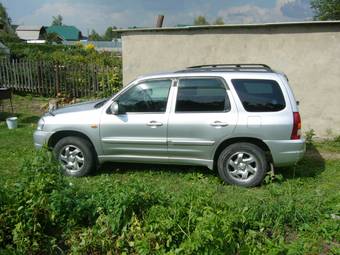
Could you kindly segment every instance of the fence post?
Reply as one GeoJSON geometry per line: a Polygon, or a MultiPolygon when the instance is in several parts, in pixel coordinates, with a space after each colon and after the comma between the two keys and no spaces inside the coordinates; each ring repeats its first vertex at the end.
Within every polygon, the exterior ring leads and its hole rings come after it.
{"type": "Polygon", "coordinates": [[[59,93],[60,87],[59,72],[59,64],[57,61],[55,64],[55,72],[56,78],[55,91],[55,95],[56,97],[59,93]]]}
{"type": "Polygon", "coordinates": [[[7,79],[6,78],[7,82],[6,87],[10,87],[11,82],[9,69],[10,69],[9,67],[10,61],[8,58],[5,62],[6,75],[7,79]]]}
{"type": "Polygon", "coordinates": [[[92,65],[92,78],[93,88],[93,92],[94,96],[97,96],[98,95],[97,82],[97,67],[96,65],[92,65]]]}
{"type": "Polygon", "coordinates": [[[39,62],[36,62],[35,65],[37,69],[36,68],[37,72],[36,74],[37,80],[37,88],[35,89],[37,94],[38,93],[40,92],[40,81],[41,83],[40,79],[40,75],[39,74],[40,70],[39,66],[39,62]]]}
{"type": "Polygon", "coordinates": [[[5,69],[3,68],[4,66],[4,60],[2,59],[0,59],[0,66],[1,64],[0,73],[0,86],[4,86],[5,82],[5,77],[4,72],[5,74],[5,69]]]}

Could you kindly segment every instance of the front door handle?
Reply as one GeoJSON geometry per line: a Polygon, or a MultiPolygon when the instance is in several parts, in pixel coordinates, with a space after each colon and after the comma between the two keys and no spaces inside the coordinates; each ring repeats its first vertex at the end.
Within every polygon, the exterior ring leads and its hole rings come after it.
{"type": "Polygon", "coordinates": [[[163,123],[155,121],[151,121],[147,123],[147,126],[153,127],[162,126],[163,124],[163,123]]]}
{"type": "Polygon", "coordinates": [[[225,127],[229,125],[228,123],[219,121],[216,121],[210,124],[210,125],[214,127],[225,127]]]}

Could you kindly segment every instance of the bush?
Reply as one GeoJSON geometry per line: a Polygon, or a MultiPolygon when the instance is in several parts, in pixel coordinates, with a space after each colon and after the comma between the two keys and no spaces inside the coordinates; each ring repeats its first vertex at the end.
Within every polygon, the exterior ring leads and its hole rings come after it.
{"type": "Polygon", "coordinates": [[[79,63],[84,64],[95,64],[101,66],[121,67],[121,59],[113,53],[107,52],[102,52],[100,53],[96,51],[90,46],[85,48],[85,47],[77,45],[72,46],[62,45],[34,44],[18,43],[8,43],[7,45],[10,49],[12,58],[19,59],[26,59],[44,61],[42,60],[57,62],[65,64],[79,63]]]}
{"type": "Polygon", "coordinates": [[[327,200],[320,191],[306,195],[300,185],[282,184],[272,183],[256,191],[254,196],[247,195],[243,189],[230,190],[230,199],[226,201],[218,190],[206,189],[205,183],[210,181],[199,174],[191,177],[198,184],[184,187],[182,191],[172,194],[155,185],[148,185],[142,180],[136,178],[127,183],[101,175],[100,183],[91,195],[70,182],[71,178],[61,176],[49,152],[40,152],[31,160],[24,163],[21,177],[13,187],[5,186],[0,191],[0,253],[44,254],[49,253],[99,254],[103,253],[120,254],[249,254],[288,254],[321,253],[320,240],[326,240],[328,247],[338,237],[338,228],[331,218],[327,200]],[[317,226],[320,218],[324,220],[322,226],[317,226]],[[239,193],[243,193],[241,199],[237,199],[239,193]]]}
{"type": "Polygon", "coordinates": [[[316,134],[315,133],[314,129],[311,129],[305,132],[306,145],[310,147],[313,143],[313,140],[316,134]]]}

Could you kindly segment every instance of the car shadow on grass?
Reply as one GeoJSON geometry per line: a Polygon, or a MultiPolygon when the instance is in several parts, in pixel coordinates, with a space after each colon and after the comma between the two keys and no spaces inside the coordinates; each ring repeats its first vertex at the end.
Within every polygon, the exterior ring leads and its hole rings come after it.
{"type": "Polygon", "coordinates": [[[103,163],[97,171],[94,172],[94,175],[108,174],[113,173],[124,173],[147,172],[151,171],[157,173],[157,172],[176,173],[198,173],[209,176],[218,176],[217,171],[208,169],[207,167],[199,166],[179,165],[157,164],[133,163],[103,163]]]}
{"type": "MultiPolygon", "coordinates": [[[[93,175],[109,174],[114,173],[118,173],[125,174],[139,172],[148,172],[152,171],[156,172],[179,173],[199,173],[208,176],[218,176],[217,170],[211,170],[205,167],[199,166],[175,165],[148,164],[138,163],[103,163],[100,167],[93,175]]],[[[275,174],[282,175],[285,180],[297,178],[304,178],[315,177],[321,174],[325,169],[325,160],[317,149],[313,144],[307,147],[307,151],[303,159],[295,165],[289,167],[275,168],[275,174]]]]}
{"type": "Polygon", "coordinates": [[[325,160],[316,147],[312,144],[311,144],[306,147],[308,148],[307,149],[304,158],[299,162],[296,165],[288,167],[280,168],[276,168],[275,170],[275,174],[279,174],[283,176],[285,180],[286,179],[303,178],[315,177],[319,175],[323,172],[325,171],[325,160]]]}

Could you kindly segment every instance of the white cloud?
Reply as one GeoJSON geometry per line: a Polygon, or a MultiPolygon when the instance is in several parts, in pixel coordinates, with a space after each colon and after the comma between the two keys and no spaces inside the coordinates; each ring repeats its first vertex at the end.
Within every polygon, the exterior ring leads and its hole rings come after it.
{"type": "Polygon", "coordinates": [[[145,12],[138,13],[138,11],[131,12],[127,10],[119,11],[118,12],[107,6],[94,3],[81,3],[59,2],[53,3],[46,3],[29,15],[17,19],[17,24],[36,25],[51,25],[52,17],[61,14],[63,17],[63,23],[67,25],[74,25],[80,29],[85,35],[88,29],[96,29],[97,31],[102,33],[109,26],[114,26],[122,27],[127,26],[127,22],[130,24],[135,22],[139,26],[144,26],[148,25],[148,21],[154,17],[145,12]]]}
{"type": "Polygon", "coordinates": [[[123,2],[116,2],[105,0],[98,1],[92,0],[63,0],[53,1],[49,0],[42,3],[27,11],[24,15],[20,15],[15,18],[15,23],[29,25],[51,25],[52,17],[61,14],[64,19],[64,24],[74,25],[80,29],[85,36],[88,30],[95,29],[102,34],[108,26],[127,27],[132,26],[149,27],[154,25],[156,16],[161,13],[165,14],[165,26],[173,26],[179,24],[191,24],[196,16],[200,15],[204,15],[211,21],[215,19],[219,16],[224,18],[226,23],[253,23],[285,21],[291,21],[305,19],[306,15],[308,16],[309,0],[270,0],[275,2],[275,7],[261,7],[254,4],[248,4],[227,8],[228,4],[224,1],[220,0],[208,1],[195,1],[193,5],[188,1],[182,3],[178,0],[172,2],[166,6],[160,3],[153,9],[150,0],[137,2],[133,0],[126,0],[123,2]],[[305,13],[303,18],[300,12],[305,13]],[[188,3],[185,7],[183,3],[188,3]],[[223,9],[218,9],[221,5],[223,9]]]}
{"type": "Polygon", "coordinates": [[[255,5],[249,4],[234,7],[221,10],[218,12],[218,16],[223,17],[226,23],[258,23],[271,22],[288,21],[301,20],[301,18],[288,16],[282,10],[287,4],[291,4],[300,1],[298,0],[277,0],[276,5],[271,8],[260,7],[255,5]]]}

